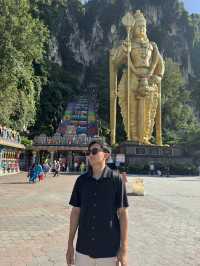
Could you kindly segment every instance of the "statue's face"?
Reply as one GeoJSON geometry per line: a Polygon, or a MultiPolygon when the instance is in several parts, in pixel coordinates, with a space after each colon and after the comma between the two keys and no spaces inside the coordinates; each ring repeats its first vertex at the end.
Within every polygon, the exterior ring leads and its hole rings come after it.
{"type": "Polygon", "coordinates": [[[134,33],[135,37],[141,37],[139,38],[144,37],[146,36],[146,23],[142,21],[138,21],[138,23],[137,21],[134,27],[134,33]]]}

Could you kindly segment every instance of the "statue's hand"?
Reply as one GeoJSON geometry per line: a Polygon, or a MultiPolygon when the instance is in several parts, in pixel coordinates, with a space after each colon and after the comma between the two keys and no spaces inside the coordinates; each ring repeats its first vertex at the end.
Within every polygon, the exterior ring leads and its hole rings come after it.
{"type": "Polygon", "coordinates": [[[118,92],[115,88],[113,95],[114,93],[114,97],[117,98],[118,94],[118,92]]]}
{"type": "Polygon", "coordinates": [[[143,87],[139,87],[136,92],[136,97],[144,97],[148,95],[150,91],[149,92],[149,87],[147,86],[143,87]]]}
{"type": "Polygon", "coordinates": [[[160,77],[156,75],[152,75],[149,79],[149,83],[152,84],[154,84],[159,85],[161,81],[161,77],[160,77]]]}
{"type": "Polygon", "coordinates": [[[129,52],[128,51],[128,47],[129,49],[128,44],[128,42],[127,41],[123,41],[122,44],[122,48],[125,53],[129,52]]]}

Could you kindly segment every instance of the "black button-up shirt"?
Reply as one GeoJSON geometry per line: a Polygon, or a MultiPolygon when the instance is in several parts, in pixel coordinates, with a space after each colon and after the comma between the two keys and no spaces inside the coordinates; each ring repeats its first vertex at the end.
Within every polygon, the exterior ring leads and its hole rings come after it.
{"type": "Polygon", "coordinates": [[[77,252],[87,255],[94,258],[99,258],[114,257],[116,256],[120,246],[120,226],[117,214],[117,209],[124,207],[128,207],[128,203],[125,186],[122,182],[121,176],[114,174],[112,170],[105,166],[102,176],[97,180],[92,177],[92,172],[88,172],[78,177],[74,186],[70,201],[70,204],[75,207],[80,207],[80,215],[78,231],[78,237],[76,247],[77,252]]]}

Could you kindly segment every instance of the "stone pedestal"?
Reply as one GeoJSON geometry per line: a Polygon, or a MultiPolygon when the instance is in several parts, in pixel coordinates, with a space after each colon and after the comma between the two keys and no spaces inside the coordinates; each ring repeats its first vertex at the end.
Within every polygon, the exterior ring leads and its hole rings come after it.
{"type": "Polygon", "coordinates": [[[115,148],[114,155],[119,154],[125,154],[125,157],[126,165],[143,164],[147,164],[150,162],[163,163],[167,161],[178,160],[176,161],[183,160],[184,159],[184,155],[183,150],[177,147],[167,146],[145,145],[140,145],[134,142],[129,141],[121,143],[116,149],[115,148]]]}

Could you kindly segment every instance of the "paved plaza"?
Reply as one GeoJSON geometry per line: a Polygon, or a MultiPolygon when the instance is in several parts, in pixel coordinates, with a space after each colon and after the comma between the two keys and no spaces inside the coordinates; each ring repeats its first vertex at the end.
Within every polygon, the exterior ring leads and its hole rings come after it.
{"type": "MultiPolygon", "coordinates": [[[[45,266],[62,266],[66,265],[65,256],[68,232],[70,208],[68,202],[74,181],[77,176],[64,175],[54,178],[50,175],[44,182],[28,185],[25,172],[24,174],[0,177],[0,266],[34,266],[38,265],[45,266]]],[[[200,177],[143,177],[145,186],[145,197],[139,197],[129,196],[129,266],[200,266],[200,177]]],[[[128,192],[131,192],[131,185],[135,177],[130,176],[128,184],[128,192]]]]}

